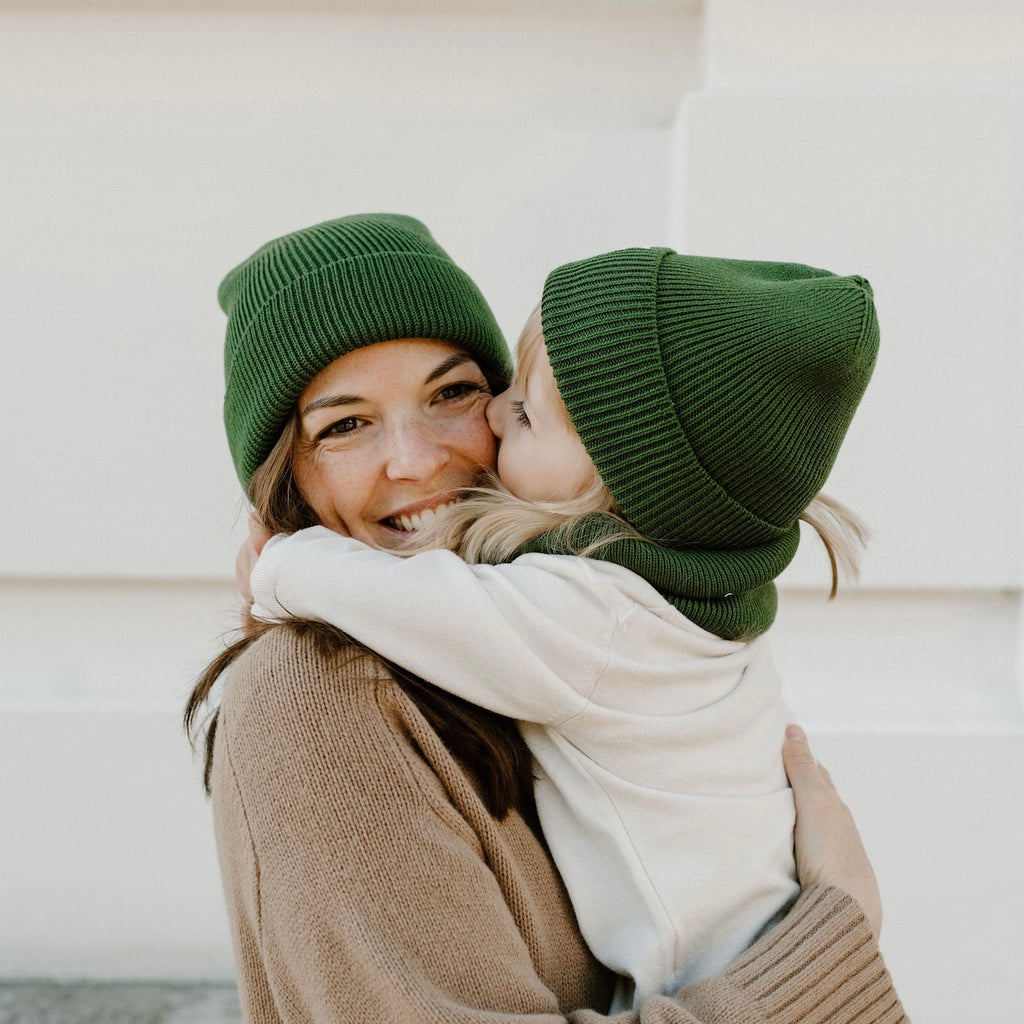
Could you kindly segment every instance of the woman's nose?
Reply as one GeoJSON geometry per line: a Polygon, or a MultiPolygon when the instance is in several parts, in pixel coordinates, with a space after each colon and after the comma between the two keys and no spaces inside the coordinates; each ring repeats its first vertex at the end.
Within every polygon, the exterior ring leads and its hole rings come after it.
{"type": "Polygon", "coordinates": [[[505,412],[508,402],[508,390],[490,399],[486,409],[486,416],[488,425],[495,436],[500,439],[503,435],[504,430],[505,412]]]}
{"type": "Polygon", "coordinates": [[[452,456],[449,449],[427,422],[416,420],[397,426],[392,433],[386,467],[386,472],[389,479],[427,480],[442,470],[452,456]]]}

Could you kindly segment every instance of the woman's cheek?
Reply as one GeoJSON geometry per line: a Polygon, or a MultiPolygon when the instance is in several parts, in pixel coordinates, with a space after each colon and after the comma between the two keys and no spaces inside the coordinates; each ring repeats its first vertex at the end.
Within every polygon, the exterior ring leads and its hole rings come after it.
{"type": "Polygon", "coordinates": [[[496,468],[497,452],[497,441],[488,424],[486,417],[486,402],[480,402],[470,411],[453,424],[453,433],[450,440],[451,449],[466,463],[474,467],[484,467],[492,470],[496,468]]]}
{"type": "Polygon", "coordinates": [[[480,441],[479,439],[480,451],[475,463],[494,471],[497,466],[498,441],[492,432],[488,423],[483,409],[481,409],[479,420],[480,441]]]}
{"type": "Polygon", "coordinates": [[[360,458],[352,458],[352,453],[333,449],[328,445],[320,445],[295,464],[295,480],[300,493],[323,526],[345,532],[361,502],[361,493],[365,488],[363,479],[367,470],[360,465],[360,458]]]}

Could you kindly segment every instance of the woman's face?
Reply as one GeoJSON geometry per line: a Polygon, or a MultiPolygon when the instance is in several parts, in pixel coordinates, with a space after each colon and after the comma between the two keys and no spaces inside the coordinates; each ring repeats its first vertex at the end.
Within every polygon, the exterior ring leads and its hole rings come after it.
{"type": "Polygon", "coordinates": [[[351,352],[331,363],[312,380],[299,397],[300,437],[294,452],[293,473],[299,490],[323,526],[383,548],[394,548],[439,507],[449,503],[457,491],[475,482],[481,467],[494,468],[496,443],[484,416],[491,389],[475,361],[461,349],[438,340],[408,339],[377,343],[351,352]]]}

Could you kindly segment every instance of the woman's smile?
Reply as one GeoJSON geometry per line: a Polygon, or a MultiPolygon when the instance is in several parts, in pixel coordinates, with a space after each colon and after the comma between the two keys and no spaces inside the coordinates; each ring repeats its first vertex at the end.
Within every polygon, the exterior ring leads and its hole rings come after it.
{"type": "Polygon", "coordinates": [[[430,501],[422,503],[419,507],[410,506],[403,510],[392,514],[382,519],[381,524],[389,528],[406,533],[417,531],[455,504],[457,498],[447,497],[436,503],[430,501]]]}

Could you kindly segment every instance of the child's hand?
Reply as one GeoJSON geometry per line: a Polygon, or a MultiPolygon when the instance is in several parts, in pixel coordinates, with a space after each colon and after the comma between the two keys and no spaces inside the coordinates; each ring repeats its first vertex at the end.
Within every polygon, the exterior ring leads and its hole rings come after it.
{"type": "Polygon", "coordinates": [[[783,762],[793,790],[796,808],[795,849],[799,881],[804,888],[819,883],[831,884],[843,890],[858,902],[877,940],[882,922],[881,900],[877,881],[850,811],[840,798],[826,769],[817,763],[801,727],[790,725],[787,729],[783,752],[783,762]]]}
{"type": "Polygon", "coordinates": [[[243,631],[248,633],[254,624],[251,614],[253,599],[250,587],[250,579],[252,571],[264,546],[273,534],[264,526],[255,513],[251,513],[248,520],[249,536],[240,546],[236,559],[236,583],[243,600],[243,631]]]}

